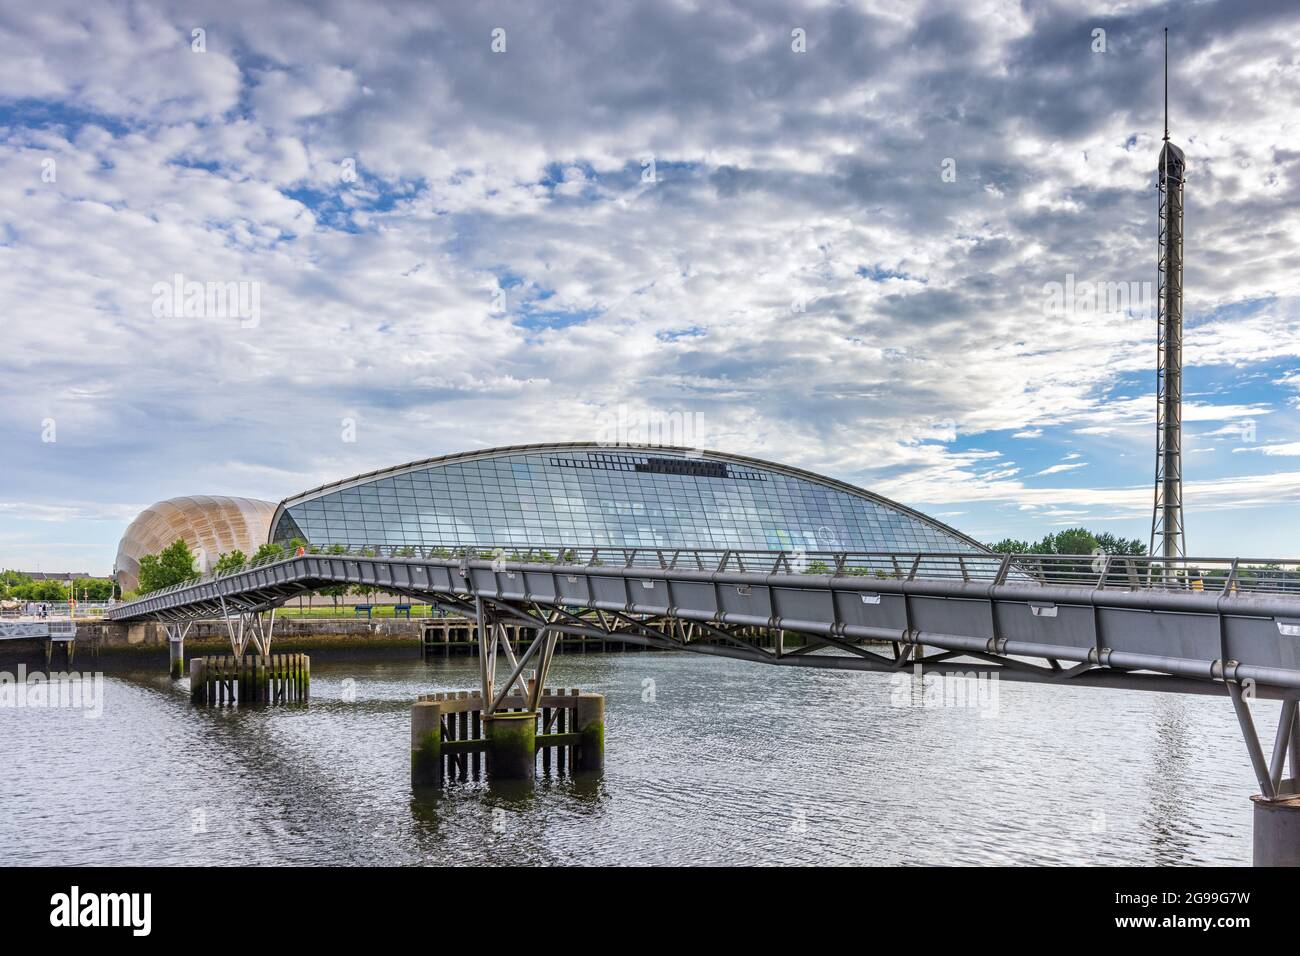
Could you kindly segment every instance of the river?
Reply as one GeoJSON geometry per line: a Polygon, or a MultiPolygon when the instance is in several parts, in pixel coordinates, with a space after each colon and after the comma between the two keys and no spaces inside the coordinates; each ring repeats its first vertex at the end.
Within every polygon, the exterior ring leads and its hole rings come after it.
{"type": "MultiPolygon", "coordinates": [[[[165,678],[163,665],[105,676],[103,715],[94,720],[72,709],[0,709],[0,841],[7,864],[761,864],[1250,864],[1253,776],[1228,699],[1000,682],[976,707],[914,706],[914,694],[881,675],[764,666],[675,652],[557,656],[549,683],[606,694],[607,766],[597,779],[540,776],[530,792],[472,782],[452,784],[439,798],[414,799],[409,783],[409,710],[418,693],[474,687],[478,664],[471,659],[390,661],[313,660],[310,705],[260,709],[193,709],[184,687],[165,678]]],[[[1262,737],[1275,727],[1277,703],[1253,704],[1262,737]]]]}

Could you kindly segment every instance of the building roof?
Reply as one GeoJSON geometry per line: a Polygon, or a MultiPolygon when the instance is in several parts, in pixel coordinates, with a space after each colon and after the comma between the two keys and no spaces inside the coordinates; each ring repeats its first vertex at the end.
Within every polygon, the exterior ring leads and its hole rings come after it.
{"type": "Polygon", "coordinates": [[[382,478],[441,465],[520,454],[538,454],[551,452],[644,453],[672,453],[702,460],[752,466],[830,487],[884,506],[951,535],[981,551],[987,551],[987,546],[929,515],[855,485],[795,467],[747,456],[681,446],[587,442],[563,442],[503,446],[421,459],[390,467],[375,470],[321,485],[280,501],[270,522],[271,535],[285,510],[322,495],[382,478]]]}

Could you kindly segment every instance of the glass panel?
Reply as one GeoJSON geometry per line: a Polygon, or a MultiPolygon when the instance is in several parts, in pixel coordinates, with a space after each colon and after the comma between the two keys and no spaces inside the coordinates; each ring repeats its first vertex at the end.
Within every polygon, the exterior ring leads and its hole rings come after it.
{"type": "Polygon", "coordinates": [[[276,541],[303,536],[318,546],[376,544],[546,546],[564,543],[627,546],[878,551],[974,551],[972,546],[937,527],[861,497],[831,487],[751,466],[662,452],[573,452],[512,454],[500,461],[452,462],[326,494],[288,510],[276,528],[276,541]]]}

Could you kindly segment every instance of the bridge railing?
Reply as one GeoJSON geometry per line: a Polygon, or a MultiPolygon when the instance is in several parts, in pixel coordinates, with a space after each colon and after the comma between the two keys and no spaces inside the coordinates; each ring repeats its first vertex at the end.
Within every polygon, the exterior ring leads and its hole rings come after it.
{"type": "Polygon", "coordinates": [[[1157,557],[1117,555],[1002,554],[974,552],[862,552],[802,549],[768,550],[555,545],[551,546],[441,546],[373,545],[346,547],[337,545],[328,547],[309,546],[180,583],[146,595],[151,598],[306,555],[334,558],[367,558],[501,562],[502,566],[521,563],[587,567],[646,568],[708,572],[770,573],[864,577],[899,580],[936,580],[996,584],[1012,583],[1111,589],[1213,591],[1300,595],[1300,560],[1217,558],[1166,559],[1157,557]]]}

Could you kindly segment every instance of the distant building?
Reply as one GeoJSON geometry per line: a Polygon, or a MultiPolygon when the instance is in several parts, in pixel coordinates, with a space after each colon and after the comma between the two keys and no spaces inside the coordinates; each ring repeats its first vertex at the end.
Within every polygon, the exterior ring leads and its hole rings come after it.
{"type": "Polygon", "coordinates": [[[186,496],[158,502],[146,509],[130,523],[119,544],[115,565],[116,580],[124,592],[139,587],[139,562],[142,557],[159,552],[181,538],[196,557],[199,572],[204,573],[212,570],[221,554],[239,550],[249,557],[268,539],[271,518],[277,508],[275,503],[256,499],[214,496],[186,496]]]}

